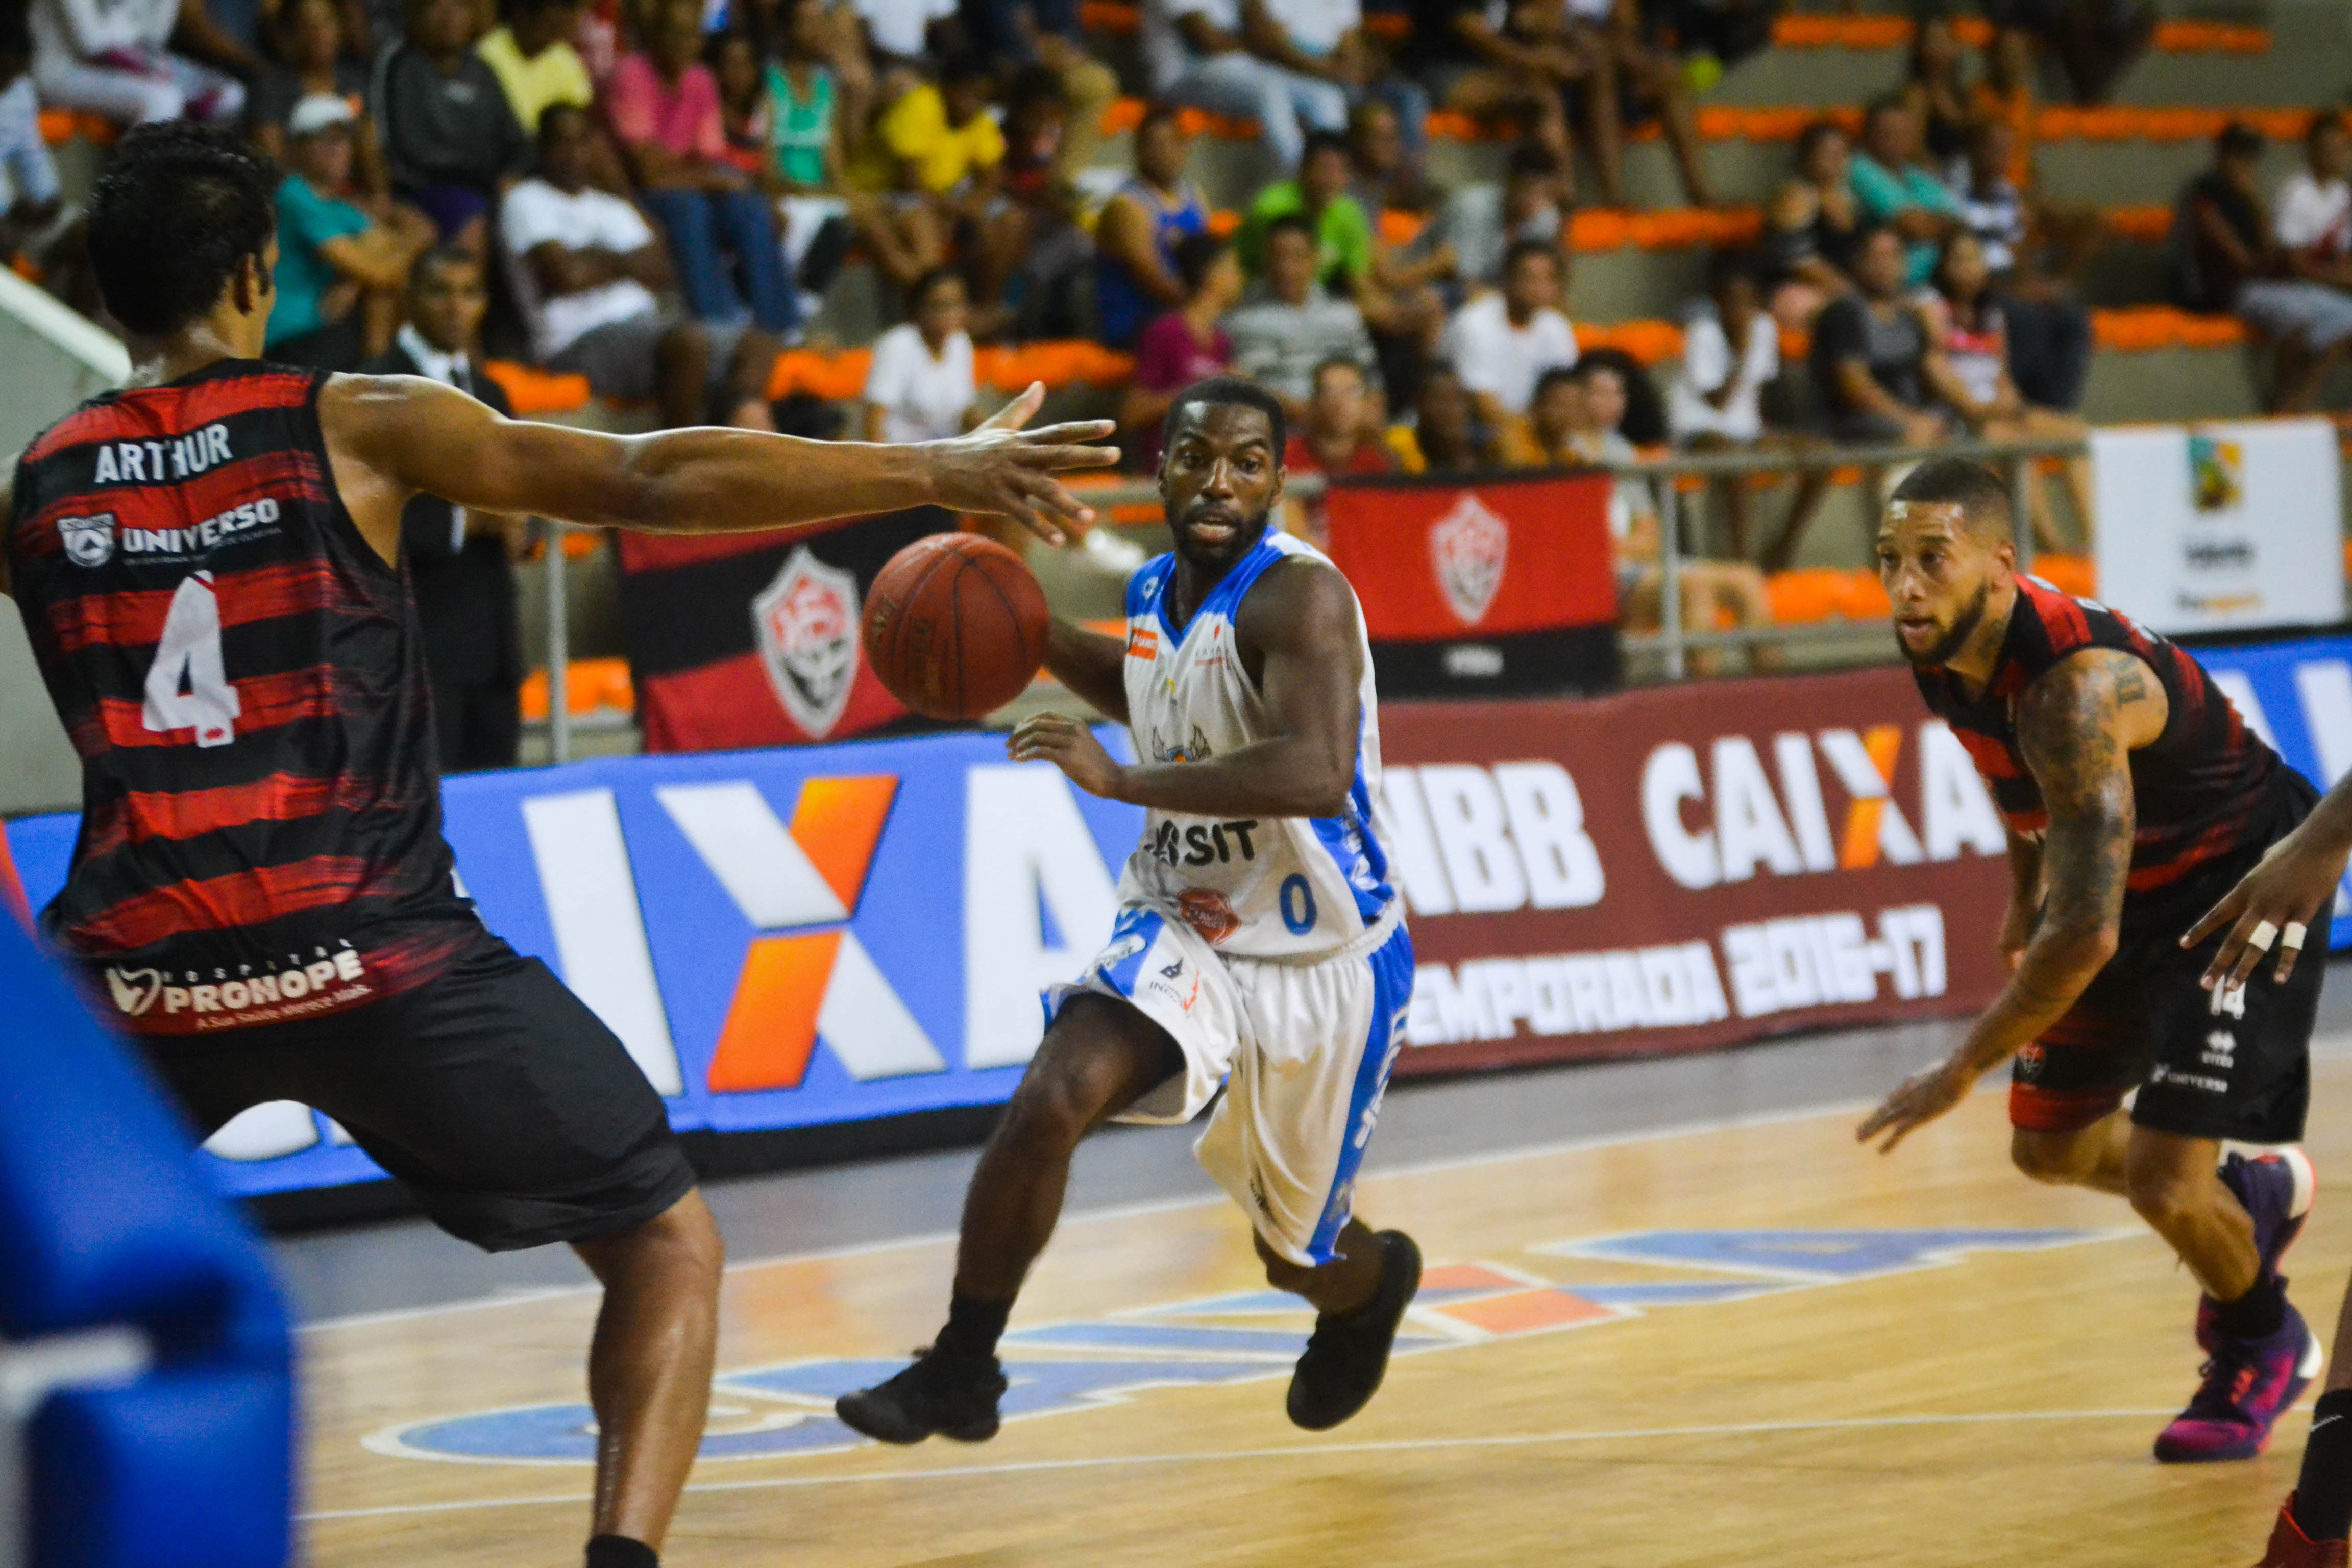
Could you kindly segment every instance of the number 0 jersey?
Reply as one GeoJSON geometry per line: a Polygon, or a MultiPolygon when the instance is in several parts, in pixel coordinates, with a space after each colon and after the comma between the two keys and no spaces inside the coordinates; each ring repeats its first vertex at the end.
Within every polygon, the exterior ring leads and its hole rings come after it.
{"type": "Polygon", "coordinates": [[[48,429],[19,458],[5,542],[13,584],[47,688],[82,763],[84,808],[68,884],[42,916],[53,942],[89,962],[121,1025],[146,1035],[192,1035],[314,1015],[376,1000],[434,978],[480,929],[455,886],[441,826],[427,689],[407,581],[365,542],[334,490],[316,405],[324,375],[249,362],[226,362],[167,385],[104,395],[48,429]]]}
{"type": "MultiPolygon", "coordinates": [[[[1395,897],[1388,882],[1388,861],[1372,825],[1381,769],[1374,681],[1369,647],[1364,645],[1360,685],[1360,716],[1355,770],[1344,813],[1332,818],[1221,818],[1151,810],[1118,889],[1122,901],[1148,901],[1178,914],[1221,952],[1240,957],[1311,953],[1342,947],[1380,921],[1395,897]]],[[[1139,762],[1198,763],[1268,737],[1273,732],[1259,692],[1244,668],[1234,629],[1243,600],[1264,572],[1288,555],[1325,561],[1311,546],[1271,531],[1212,590],[1184,627],[1174,626],[1164,605],[1176,564],[1169,554],[1140,568],[1128,585],[1125,676],[1131,733],[1139,762]]]]}

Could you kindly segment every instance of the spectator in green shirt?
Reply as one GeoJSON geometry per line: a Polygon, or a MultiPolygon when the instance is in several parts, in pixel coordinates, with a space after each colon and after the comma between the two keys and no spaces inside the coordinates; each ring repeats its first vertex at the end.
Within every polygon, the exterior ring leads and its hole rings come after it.
{"type": "Polygon", "coordinates": [[[1307,136],[1297,178],[1269,185],[1251,206],[1244,226],[1239,248],[1245,266],[1255,276],[1264,268],[1266,228],[1277,218],[1296,216],[1309,225],[1318,240],[1317,280],[1340,296],[1349,295],[1372,272],[1373,233],[1369,216],[1349,191],[1353,168],[1345,134],[1320,130],[1307,136]]]}
{"type": "Polygon", "coordinates": [[[1921,162],[1923,132],[1917,113],[1901,99],[1889,97],[1872,105],[1865,117],[1860,147],[1850,159],[1849,182],[1853,197],[1869,223],[1891,227],[1906,245],[1907,285],[1921,286],[1932,276],[1942,242],[1958,227],[1958,207],[1948,186],[1921,162]]]}
{"type": "Polygon", "coordinates": [[[387,343],[398,319],[398,297],[415,258],[435,238],[431,222],[406,207],[390,206],[382,223],[343,197],[353,161],[352,111],[344,99],[320,93],[297,101],[286,124],[288,174],[276,195],[279,255],[273,279],[276,296],[267,334],[267,353],[275,361],[332,370],[350,370],[387,343]]]}

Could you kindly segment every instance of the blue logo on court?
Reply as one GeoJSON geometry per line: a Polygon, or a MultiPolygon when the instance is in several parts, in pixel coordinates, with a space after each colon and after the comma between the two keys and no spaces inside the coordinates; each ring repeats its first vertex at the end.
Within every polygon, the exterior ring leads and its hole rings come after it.
{"type": "MultiPolygon", "coordinates": [[[[1651,1309],[1711,1305],[1953,1265],[1973,1252],[2035,1252],[2133,1235],[2126,1230],[1937,1228],[1886,1230],[1658,1230],[1548,1244],[1527,1249],[1538,1258],[1596,1259],[1716,1276],[1569,1284],[1492,1261],[1430,1267],[1396,1349],[1400,1356],[1425,1353],[1639,1317],[1651,1309]]],[[[1150,1307],[1096,1320],[1021,1328],[1003,1339],[1008,1421],[1119,1404],[1154,1389],[1286,1378],[1312,1327],[1307,1309],[1297,1298],[1265,1289],[1150,1307]]],[[[903,1359],[814,1360],[719,1375],[699,1457],[706,1459],[780,1458],[845,1450],[866,1444],[831,1414],[834,1398],[894,1374],[903,1359]]],[[[378,1432],[362,1440],[370,1450],[391,1457],[478,1462],[593,1464],[596,1441],[592,1411],[584,1404],[551,1404],[431,1419],[378,1432]]]]}

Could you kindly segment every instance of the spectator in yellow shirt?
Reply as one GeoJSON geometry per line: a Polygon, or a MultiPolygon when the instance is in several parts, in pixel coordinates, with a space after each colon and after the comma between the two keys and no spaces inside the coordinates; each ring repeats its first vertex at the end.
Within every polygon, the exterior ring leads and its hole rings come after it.
{"type": "Polygon", "coordinates": [[[547,107],[559,103],[591,107],[595,91],[584,61],[570,40],[576,33],[580,16],[579,0],[506,0],[507,22],[481,39],[476,52],[496,76],[516,118],[527,133],[535,137],[540,118],[547,107]]]}
{"type": "Polygon", "coordinates": [[[919,84],[884,112],[860,166],[857,183],[874,190],[892,189],[947,196],[968,181],[987,181],[1004,156],[1005,145],[999,127],[987,112],[992,79],[983,60],[971,56],[952,60],[943,68],[939,85],[919,84]]]}

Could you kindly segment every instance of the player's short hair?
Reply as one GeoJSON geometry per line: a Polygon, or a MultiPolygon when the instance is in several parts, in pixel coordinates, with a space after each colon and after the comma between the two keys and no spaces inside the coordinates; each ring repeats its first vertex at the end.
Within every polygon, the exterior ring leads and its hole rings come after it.
{"type": "Polygon", "coordinates": [[[412,289],[421,286],[427,279],[428,270],[449,267],[470,268],[481,275],[487,283],[487,270],[482,258],[471,251],[454,244],[443,243],[429,248],[419,256],[412,268],[410,282],[412,289]]]}
{"type": "Polygon", "coordinates": [[[137,126],[124,134],[91,193],[87,226],[89,258],[106,307],[132,333],[160,337],[209,312],[248,256],[260,265],[276,228],[276,171],[228,132],[173,121],[137,126]]]}
{"type": "Polygon", "coordinates": [[[1174,433],[1186,408],[1197,405],[1238,405],[1260,410],[1268,423],[1274,454],[1278,462],[1286,446],[1286,421],[1282,405],[1275,395],[1257,382],[1240,375],[1221,375],[1196,382],[1177,395],[1163,422],[1162,450],[1172,448],[1174,433]]]}
{"type": "Polygon", "coordinates": [[[1947,504],[1958,506],[1969,531],[1990,542],[2006,542],[2013,540],[2013,517],[2009,486],[1990,468],[1979,462],[1958,458],[1931,458],[1913,469],[1893,491],[1888,500],[1925,504],[1947,504]]]}

